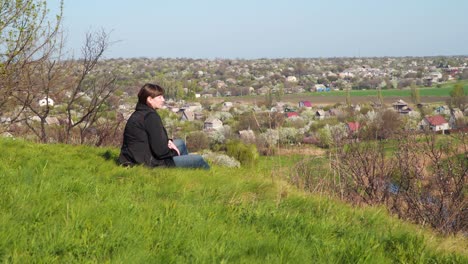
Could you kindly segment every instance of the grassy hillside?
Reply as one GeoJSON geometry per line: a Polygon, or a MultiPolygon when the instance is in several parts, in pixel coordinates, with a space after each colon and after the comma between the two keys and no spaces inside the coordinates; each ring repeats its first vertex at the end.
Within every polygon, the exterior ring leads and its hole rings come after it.
{"type": "Polygon", "coordinates": [[[210,171],[171,169],[121,168],[113,162],[119,150],[65,145],[43,145],[17,140],[0,139],[0,263],[85,263],[139,263],[398,263],[468,263],[467,238],[456,237],[442,238],[430,232],[388,216],[382,208],[354,208],[326,197],[313,196],[300,192],[289,186],[285,180],[289,166],[293,161],[285,157],[262,158],[259,167],[238,169],[215,167],[210,171]]]}

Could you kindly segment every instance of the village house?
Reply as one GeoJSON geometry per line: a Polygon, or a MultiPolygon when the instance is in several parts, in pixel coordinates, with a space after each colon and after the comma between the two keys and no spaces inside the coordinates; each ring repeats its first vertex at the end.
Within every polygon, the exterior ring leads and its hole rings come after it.
{"type": "Polygon", "coordinates": [[[353,105],[351,106],[354,111],[356,112],[360,112],[361,108],[361,107],[358,103],[357,105],[353,105]]]}
{"type": "Polygon", "coordinates": [[[394,109],[396,111],[401,114],[407,114],[411,111],[412,111],[408,106],[408,104],[404,101],[400,99],[399,100],[393,103],[392,106],[394,109]]]}
{"type": "Polygon", "coordinates": [[[216,130],[220,130],[223,126],[223,122],[219,119],[214,117],[210,117],[206,119],[204,123],[204,130],[209,131],[216,130]]]}
{"type": "Polygon", "coordinates": [[[301,101],[298,103],[298,107],[302,107],[311,108],[312,106],[311,102],[309,101],[301,101]]]}
{"type": "Polygon", "coordinates": [[[223,111],[228,111],[233,107],[233,103],[231,102],[223,102],[222,107],[223,111]]]}
{"type": "Polygon", "coordinates": [[[423,118],[419,124],[420,129],[423,130],[430,130],[435,132],[448,130],[450,129],[449,124],[442,115],[436,115],[432,116],[427,116],[423,118]]]}
{"type": "Polygon", "coordinates": [[[436,114],[443,115],[449,115],[450,113],[450,108],[446,105],[441,105],[443,106],[439,106],[434,109],[434,113],[436,114]]]}
{"type": "Polygon", "coordinates": [[[329,113],[324,111],[325,110],[319,109],[321,110],[317,110],[315,114],[315,117],[320,120],[322,120],[326,118],[327,117],[329,117],[329,113]]]}
{"type": "Polygon", "coordinates": [[[193,121],[195,118],[194,112],[190,110],[182,108],[178,112],[181,121],[193,121]]]}
{"type": "Polygon", "coordinates": [[[347,122],[346,125],[347,130],[348,128],[348,133],[351,137],[351,135],[354,135],[359,132],[360,126],[359,122],[347,122]]]}
{"type": "Polygon", "coordinates": [[[314,90],[317,92],[330,91],[330,88],[327,87],[323,84],[317,84],[314,86],[314,90]]]}
{"type": "Polygon", "coordinates": [[[54,102],[55,103],[53,99],[49,97],[44,97],[43,99],[39,100],[39,102],[38,103],[40,107],[43,107],[48,105],[49,106],[54,106],[54,102]]]}
{"type": "Polygon", "coordinates": [[[286,112],[286,117],[288,118],[299,117],[299,114],[296,112],[286,112]]]}
{"type": "Polygon", "coordinates": [[[203,109],[202,105],[201,104],[201,103],[196,102],[193,102],[186,104],[181,108],[195,112],[200,111],[204,110],[203,109]]]}

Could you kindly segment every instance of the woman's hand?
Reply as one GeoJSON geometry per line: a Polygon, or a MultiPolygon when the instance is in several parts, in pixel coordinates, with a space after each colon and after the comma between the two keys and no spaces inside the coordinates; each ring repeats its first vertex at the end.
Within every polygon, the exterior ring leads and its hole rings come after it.
{"type": "Polygon", "coordinates": [[[180,154],[180,152],[177,147],[172,140],[169,140],[168,143],[168,148],[171,149],[175,150],[178,154],[179,156],[180,154]]]}

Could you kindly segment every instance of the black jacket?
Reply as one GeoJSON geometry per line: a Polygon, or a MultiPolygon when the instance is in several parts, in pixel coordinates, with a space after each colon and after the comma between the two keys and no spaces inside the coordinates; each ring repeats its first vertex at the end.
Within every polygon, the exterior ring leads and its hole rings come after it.
{"type": "Polygon", "coordinates": [[[120,164],[127,166],[139,164],[143,164],[150,167],[163,166],[171,167],[175,166],[172,157],[178,154],[177,152],[168,148],[168,139],[167,132],[162,123],[161,117],[159,115],[155,110],[145,104],[138,103],[136,106],[135,111],[128,120],[124,131],[123,142],[119,159],[120,164]]]}

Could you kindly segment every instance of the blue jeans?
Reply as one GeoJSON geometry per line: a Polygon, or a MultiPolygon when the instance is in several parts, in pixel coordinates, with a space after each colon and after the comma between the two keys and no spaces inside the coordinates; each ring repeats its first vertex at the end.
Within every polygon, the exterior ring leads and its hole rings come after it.
{"type": "Polygon", "coordinates": [[[210,167],[206,161],[205,161],[201,155],[193,154],[189,154],[186,145],[184,141],[180,139],[174,139],[173,141],[175,145],[176,145],[180,152],[180,156],[174,156],[173,159],[176,166],[176,167],[185,168],[202,168],[207,170],[211,168],[210,167]]]}

